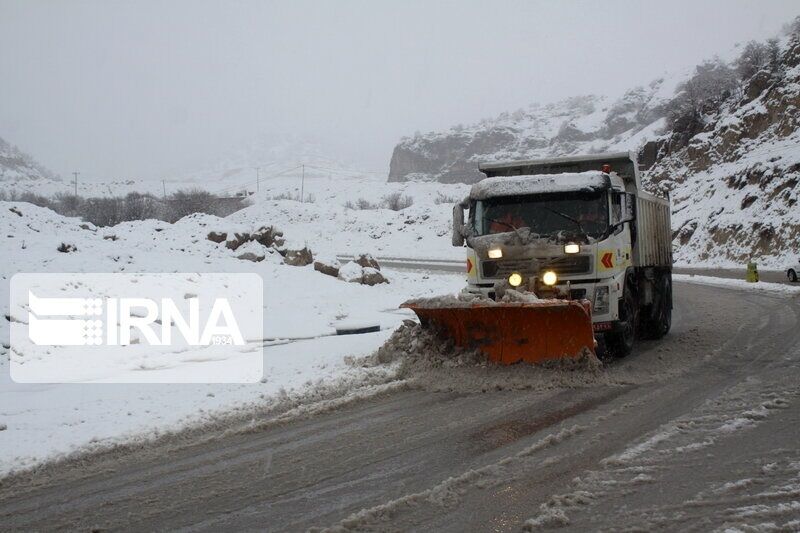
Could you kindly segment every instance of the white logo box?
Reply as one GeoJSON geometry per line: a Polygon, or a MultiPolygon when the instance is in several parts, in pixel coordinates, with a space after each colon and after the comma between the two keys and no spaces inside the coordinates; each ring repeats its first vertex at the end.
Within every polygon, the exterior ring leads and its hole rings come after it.
{"type": "Polygon", "coordinates": [[[10,292],[11,340],[10,359],[11,379],[21,383],[255,383],[263,378],[263,284],[259,275],[252,273],[19,273],[11,277],[10,292]]]}

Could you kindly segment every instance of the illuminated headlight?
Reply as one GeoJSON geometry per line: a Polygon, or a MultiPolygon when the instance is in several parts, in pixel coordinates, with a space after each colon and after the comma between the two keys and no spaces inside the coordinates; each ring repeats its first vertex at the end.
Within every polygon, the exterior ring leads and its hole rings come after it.
{"type": "Polygon", "coordinates": [[[491,259],[499,259],[503,257],[503,254],[501,249],[498,248],[488,249],[488,257],[491,259]]]}
{"type": "Polygon", "coordinates": [[[580,252],[580,245],[575,243],[569,243],[564,246],[564,253],[567,254],[576,254],[580,252]]]}
{"type": "Polygon", "coordinates": [[[556,273],[552,271],[546,271],[542,276],[542,281],[545,285],[552,286],[556,284],[558,279],[556,273]]]}
{"type": "Polygon", "coordinates": [[[609,309],[609,286],[600,286],[595,288],[593,311],[593,313],[598,314],[604,314],[608,313],[609,309]]]}
{"type": "Polygon", "coordinates": [[[513,287],[518,287],[522,284],[523,280],[521,274],[517,273],[513,273],[509,276],[508,281],[509,285],[513,287]]]}

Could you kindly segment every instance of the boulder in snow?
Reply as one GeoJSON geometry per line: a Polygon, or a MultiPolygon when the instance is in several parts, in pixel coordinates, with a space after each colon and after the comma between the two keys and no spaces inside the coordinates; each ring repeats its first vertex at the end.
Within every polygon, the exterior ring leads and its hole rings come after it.
{"type": "Polygon", "coordinates": [[[254,241],[249,241],[236,249],[236,257],[241,260],[246,260],[254,262],[259,262],[264,260],[269,249],[254,241]]]}
{"type": "Polygon", "coordinates": [[[363,253],[358,256],[355,260],[357,264],[364,268],[371,268],[376,270],[380,270],[380,267],[377,261],[372,255],[367,253],[363,253]]]}
{"type": "Polygon", "coordinates": [[[234,251],[244,244],[250,241],[251,237],[249,233],[234,233],[234,235],[227,238],[226,243],[226,247],[234,251]]]}
{"type": "Polygon", "coordinates": [[[227,233],[223,232],[217,232],[213,231],[207,234],[207,239],[218,244],[227,240],[227,233]]]}
{"type": "Polygon", "coordinates": [[[372,286],[377,284],[386,283],[390,283],[383,275],[380,271],[374,268],[368,267],[364,267],[361,282],[362,284],[372,286]]]}
{"type": "Polygon", "coordinates": [[[241,254],[237,255],[237,258],[241,260],[246,260],[254,262],[259,262],[265,259],[263,255],[258,255],[252,252],[246,252],[241,254]]]}
{"type": "Polygon", "coordinates": [[[361,282],[363,275],[363,267],[353,261],[351,261],[340,267],[338,274],[338,278],[344,281],[351,282],[361,282]]]}
{"type": "Polygon", "coordinates": [[[63,242],[58,246],[57,251],[64,253],[68,253],[77,251],[77,247],[75,245],[71,244],[63,243],[63,242]]]}
{"type": "Polygon", "coordinates": [[[317,271],[329,276],[338,277],[339,272],[340,268],[340,263],[334,258],[318,258],[314,262],[314,269],[317,271]]]}
{"type": "Polygon", "coordinates": [[[256,241],[266,247],[272,247],[274,246],[279,247],[283,246],[284,242],[283,233],[272,226],[262,226],[251,235],[251,239],[256,241]]]}
{"type": "Polygon", "coordinates": [[[284,255],[284,263],[291,266],[305,266],[313,262],[313,255],[311,251],[307,246],[298,250],[287,250],[284,255]]]}
{"type": "Polygon", "coordinates": [[[377,269],[370,267],[363,267],[354,261],[347,263],[339,269],[338,278],[348,282],[360,283],[371,286],[382,283],[390,283],[377,269]]]}

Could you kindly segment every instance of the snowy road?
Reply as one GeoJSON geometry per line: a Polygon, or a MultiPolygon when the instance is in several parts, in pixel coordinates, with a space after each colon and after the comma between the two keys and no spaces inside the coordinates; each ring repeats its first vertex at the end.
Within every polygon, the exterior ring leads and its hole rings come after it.
{"type": "MultiPolygon", "coordinates": [[[[447,272],[464,272],[464,262],[460,260],[428,259],[421,259],[381,256],[377,258],[381,264],[393,268],[416,270],[447,272]]],[[[744,267],[738,269],[730,268],[701,268],[675,267],[673,272],[680,274],[719,277],[729,279],[739,279],[744,280],[746,276],[746,268],[744,267]]],[[[799,286],[788,281],[786,270],[768,270],[760,269],[759,273],[761,282],[776,283],[799,286]]],[[[338,258],[343,261],[349,260],[350,256],[346,254],[338,254],[338,258]]]]}
{"type": "Polygon", "coordinates": [[[313,527],[370,530],[515,531],[559,526],[568,530],[631,529],[703,530],[770,523],[787,531],[800,526],[800,297],[678,283],[674,331],[660,343],[641,343],[634,354],[582,383],[554,372],[553,383],[496,387],[499,374],[486,368],[486,387],[477,382],[436,380],[438,387],[419,385],[346,405],[310,417],[254,429],[247,424],[216,434],[171,438],[156,447],[112,453],[78,462],[51,467],[0,484],[0,520],[4,530],[85,529],[303,531],[313,527]]]}

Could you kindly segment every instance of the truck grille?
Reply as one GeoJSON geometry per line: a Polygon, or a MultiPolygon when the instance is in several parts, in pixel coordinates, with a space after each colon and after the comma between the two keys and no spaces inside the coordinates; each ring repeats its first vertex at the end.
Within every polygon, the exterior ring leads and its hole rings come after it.
{"type": "Polygon", "coordinates": [[[551,270],[560,276],[591,273],[592,269],[591,255],[576,255],[574,256],[563,256],[551,258],[544,258],[536,260],[530,259],[514,260],[485,261],[481,262],[482,276],[488,278],[505,278],[516,271],[524,276],[535,276],[540,271],[551,270]],[[536,267],[536,261],[540,262],[538,267],[536,267]]]}

